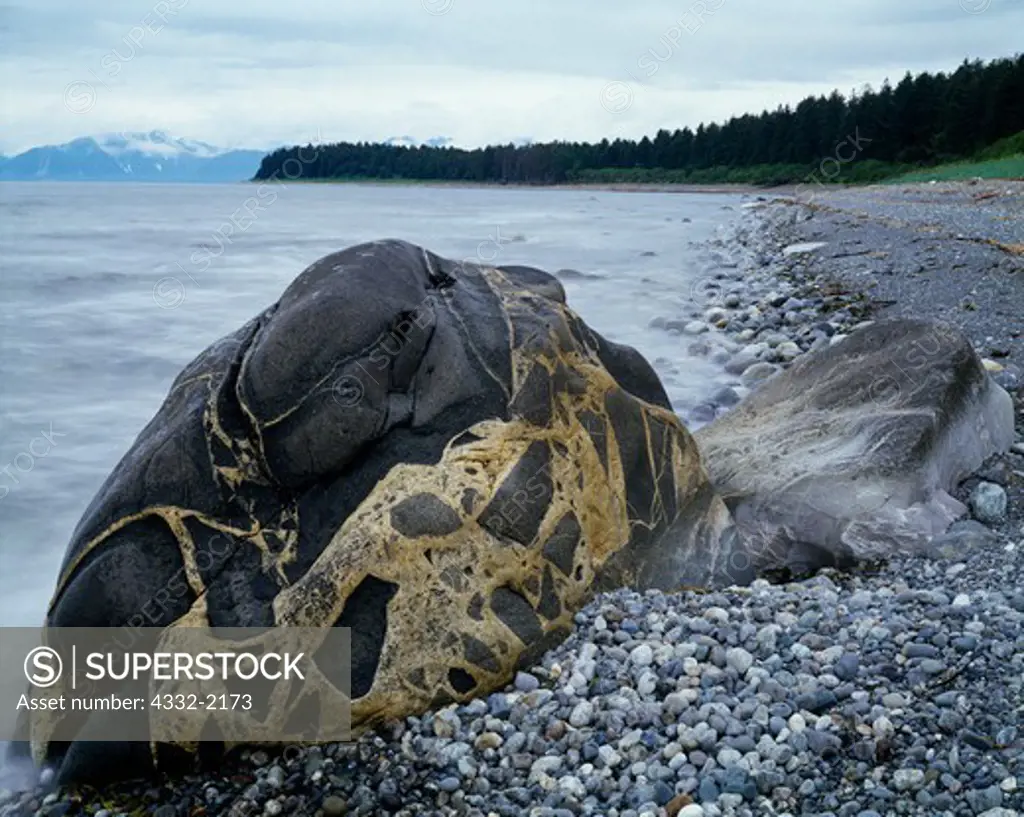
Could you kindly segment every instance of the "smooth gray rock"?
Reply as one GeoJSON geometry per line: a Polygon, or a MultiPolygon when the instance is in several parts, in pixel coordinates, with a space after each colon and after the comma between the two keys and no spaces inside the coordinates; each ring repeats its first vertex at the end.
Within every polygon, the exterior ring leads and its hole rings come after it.
{"type": "Polygon", "coordinates": [[[938,322],[898,319],[873,323],[853,332],[842,344],[800,357],[789,370],[769,379],[730,412],[694,433],[714,484],[732,511],[750,564],[734,564],[735,572],[785,567],[799,571],[927,547],[931,537],[942,533],[967,509],[949,493],[992,453],[1006,451],[1014,440],[1013,406],[1009,395],[988,377],[969,340],[954,327],[938,322]]]}
{"type": "Polygon", "coordinates": [[[998,540],[997,534],[975,520],[968,519],[953,523],[946,532],[935,537],[928,546],[927,551],[932,558],[959,559],[974,550],[989,545],[998,540]]]}
{"type": "Polygon", "coordinates": [[[710,402],[715,405],[728,408],[733,406],[740,402],[741,397],[735,389],[729,386],[725,386],[715,391],[710,398],[710,402]]]}
{"type": "Polygon", "coordinates": [[[742,384],[746,387],[750,388],[754,387],[775,375],[778,371],[778,367],[770,363],[764,362],[759,362],[751,365],[744,371],[741,380],[742,384]]]}
{"type": "Polygon", "coordinates": [[[753,364],[757,362],[762,354],[769,348],[767,344],[761,343],[750,344],[741,348],[725,365],[725,371],[731,374],[740,375],[753,364]]]}
{"type": "Polygon", "coordinates": [[[1005,489],[995,483],[981,482],[973,490],[968,500],[972,513],[977,520],[986,524],[999,524],[1006,518],[1007,504],[1007,495],[1005,489]]]}

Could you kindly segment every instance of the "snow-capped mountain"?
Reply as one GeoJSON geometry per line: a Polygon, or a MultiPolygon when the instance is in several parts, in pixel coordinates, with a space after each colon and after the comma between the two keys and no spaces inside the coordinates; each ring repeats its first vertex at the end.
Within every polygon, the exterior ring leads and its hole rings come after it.
{"type": "Polygon", "coordinates": [[[103,134],[94,138],[103,150],[114,156],[129,153],[140,153],[168,158],[187,155],[202,158],[210,158],[228,152],[203,142],[172,137],[163,131],[153,131],[148,133],[134,132],[103,134]]]}
{"type": "Polygon", "coordinates": [[[162,131],[111,133],[75,139],[64,144],[36,147],[14,156],[0,159],[0,180],[44,180],[210,182],[242,181],[252,179],[266,151],[244,149],[230,150],[220,149],[206,143],[173,137],[162,131]]]}
{"type": "Polygon", "coordinates": [[[437,136],[431,137],[425,140],[420,140],[408,135],[390,137],[384,141],[384,144],[399,146],[417,147],[421,146],[436,147],[443,147],[453,142],[452,137],[442,136],[437,136]]]}

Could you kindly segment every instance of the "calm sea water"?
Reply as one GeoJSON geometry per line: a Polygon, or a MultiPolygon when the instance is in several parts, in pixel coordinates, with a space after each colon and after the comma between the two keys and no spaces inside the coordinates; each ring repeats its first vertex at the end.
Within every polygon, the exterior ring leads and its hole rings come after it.
{"type": "Polygon", "coordinates": [[[323,255],[358,242],[391,236],[417,242],[443,255],[498,264],[530,264],[553,272],[567,267],[583,275],[562,274],[570,303],[593,327],[611,339],[638,347],[659,370],[676,410],[683,414],[725,379],[715,366],[687,356],[688,339],[649,326],[654,317],[684,317],[698,282],[715,272],[715,256],[700,245],[735,217],[741,201],[734,196],[549,190],[500,190],[373,186],[289,185],[263,189],[262,210],[243,207],[258,191],[254,185],[0,184],[0,233],[3,239],[0,309],[0,625],[40,625],[68,538],[95,491],[161,403],[176,373],[204,348],[274,301],[300,271],[323,255]]]}

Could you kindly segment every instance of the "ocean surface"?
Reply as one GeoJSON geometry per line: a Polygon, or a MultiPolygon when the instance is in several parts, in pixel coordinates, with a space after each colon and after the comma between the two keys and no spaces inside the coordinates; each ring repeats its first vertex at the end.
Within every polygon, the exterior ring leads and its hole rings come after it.
{"type": "Polygon", "coordinates": [[[177,372],[204,348],[276,300],[298,273],[323,255],[362,241],[389,237],[406,239],[453,258],[496,264],[529,264],[560,274],[571,306],[594,328],[613,340],[636,346],[655,366],[681,416],[727,379],[717,366],[686,354],[692,338],[650,326],[654,318],[685,319],[696,294],[716,270],[716,253],[701,245],[738,217],[742,197],[716,194],[625,193],[584,190],[468,189],[388,186],[314,185],[206,185],[47,183],[0,183],[0,235],[3,241],[0,307],[0,625],[41,625],[64,550],[79,517],[106,477],[162,402],[177,372]]]}

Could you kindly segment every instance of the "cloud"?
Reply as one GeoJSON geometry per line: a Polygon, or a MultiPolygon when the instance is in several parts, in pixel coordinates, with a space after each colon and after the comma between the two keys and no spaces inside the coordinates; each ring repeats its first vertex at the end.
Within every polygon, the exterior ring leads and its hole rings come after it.
{"type": "Polygon", "coordinates": [[[578,0],[491,0],[378,0],[374,3],[281,3],[276,0],[111,0],[86,6],[65,0],[17,0],[0,7],[0,65],[5,123],[0,145],[4,153],[102,131],[162,129],[219,144],[262,147],[294,141],[380,139],[399,133],[451,136],[460,145],[504,142],[517,137],[583,139],[639,135],[768,108],[837,87],[842,91],[912,71],[953,69],[963,58],[1010,56],[1020,46],[1012,32],[1024,30],[1024,6],[1015,0],[866,0],[838,5],[809,0],[763,3],[758,0],[635,0],[629,4],[578,0]],[[93,85],[97,100],[86,115],[70,113],[63,104],[64,89],[75,81],[93,85]],[[601,105],[602,90],[611,82],[628,84],[633,100],[627,111],[612,113],[601,105]]]}

